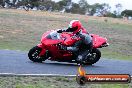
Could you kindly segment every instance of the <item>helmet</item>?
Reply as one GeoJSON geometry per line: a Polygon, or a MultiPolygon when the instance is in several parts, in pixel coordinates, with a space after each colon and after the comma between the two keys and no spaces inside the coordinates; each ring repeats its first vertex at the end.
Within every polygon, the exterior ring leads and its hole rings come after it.
{"type": "Polygon", "coordinates": [[[71,33],[72,31],[74,35],[75,34],[79,32],[80,32],[80,31],[82,27],[82,25],[80,21],[78,20],[72,20],[69,25],[69,28],[68,28],[71,33]]]}

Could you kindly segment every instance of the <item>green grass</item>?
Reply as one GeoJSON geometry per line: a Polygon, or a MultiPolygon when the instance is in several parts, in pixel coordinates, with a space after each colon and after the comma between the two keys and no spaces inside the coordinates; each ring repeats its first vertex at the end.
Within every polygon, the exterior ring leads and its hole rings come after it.
{"type": "Polygon", "coordinates": [[[132,87],[131,83],[127,84],[86,84],[83,86],[79,86],[81,85],[77,84],[76,79],[73,77],[44,77],[46,76],[42,77],[29,77],[31,76],[24,77],[20,77],[14,76],[12,77],[0,77],[0,88],[130,88],[132,87]]]}
{"type": "Polygon", "coordinates": [[[102,56],[105,57],[114,59],[118,59],[131,60],[132,58],[132,38],[131,40],[132,34],[132,21],[127,21],[120,19],[107,18],[91,17],[82,15],[72,14],[62,14],[53,12],[49,13],[50,12],[31,11],[28,12],[20,10],[2,9],[0,9],[0,49],[5,49],[18,50],[27,51],[31,48],[39,43],[42,35],[45,31],[50,30],[67,27],[70,20],[75,19],[79,19],[82,23],[84,27],[88,30],[88,32],[100,35],[107,38],[110,45],[109,47],[102,49],[102,56]],[[107,19],[107,23],[105,20],[107,19]]]}
{"type": "MultiPolygon", "coordinates": [[[[0,49],[5,49],[18,50],[27,51],[34,46],[40,42],[41,35],[42,35],[45,31],[54,29],[67,27],[68,24],[70,20],[75,19],[79,19],[82,23],[85,28],[91,33],[99,34],[100,35],[107,38],[109,43],[110,43],[110,46],[105,48],[101,49],[103,58],[113,59],[132,60],[132,31],[132,21],[125,21],[120,19],[104,18],[92,17],[80,15],[54,13],[34,11],[30,11],[28,12],[19,10],[1,9],[0,10],[0,49]],[[108,21],[106,22],[103,20],[107,19],[108,21]]],[[[86,84],[85,86],[81,87],[77,84],[75,78],[61,77],[0,77],[0,88],[131,88],[132,84],[86,84]]]]}
{"type": "Polygon", "coordinates": [[[114,57],[114,59],[127,60],[132,60],[132,56],[130,55],[120,54],[122,53],[109,51],[106,49],[101,49],[102,53],[102,57],[104,58],[113,59],[114,57]]]}

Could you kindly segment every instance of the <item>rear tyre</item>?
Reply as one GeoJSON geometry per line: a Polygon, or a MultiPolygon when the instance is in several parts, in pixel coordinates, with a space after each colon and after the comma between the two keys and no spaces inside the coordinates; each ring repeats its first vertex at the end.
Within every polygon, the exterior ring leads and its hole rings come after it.
{"type": "Polygon", "coordinates": [[[97,62],[97,60],[98,62],[101,56],[101,53],[99,49],[93,49],[91,55],[87,57],[87,59],[85,63],[83,64],[86,65],[91,65],[97,62]]]}
{"type": "Polygon", "coordinates": [[[33,47],[33,48],[29,50],[28,56],[31,61],[36,62],[41,62],[46,60],[45,55],[43,56],[39,56],[40,53],[42,49],[40,47],[37,46],[33,47]]]}

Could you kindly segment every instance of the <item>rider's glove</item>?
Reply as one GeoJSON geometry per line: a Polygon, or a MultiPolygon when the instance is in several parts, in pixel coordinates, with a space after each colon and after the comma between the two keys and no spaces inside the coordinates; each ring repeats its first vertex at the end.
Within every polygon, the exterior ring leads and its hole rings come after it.
{"type": "Polygon", "coordinates": [[[64,32],[60,29],[56,31],[58,32],[56,33],[60,33],[64,32]]]}

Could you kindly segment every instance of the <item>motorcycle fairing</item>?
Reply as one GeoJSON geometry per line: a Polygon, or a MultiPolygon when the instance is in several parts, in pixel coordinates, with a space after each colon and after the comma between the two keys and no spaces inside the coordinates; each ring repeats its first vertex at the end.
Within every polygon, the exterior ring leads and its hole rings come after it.
{"type": "Polygon", "coordinates": [[[61,39],[63,39],[62,44],[66,45],[67,46],[72,46],[72,45],[76,43],[74,42],[76,42],[81,39],[75,36],[72,35],[74,34],[66,33],[67,32],[61,34],[61,39]]]}
{"type": "Polygon", "coordinates": [[[106,43],[106,38],[100,37],[100,36],[95,34],[91,34],[91,36],[93,40],[93,48],[100,48],[101,46],[102,45],[106,43]]]}
{"type": "MultiPolygon", "coordinates": [[[[47,52],[45,51],[47,50],[52,54],[50,55],[54,55],[55,56],[51,56],[50,60],[61,61],[71,61],[71,57],[73,59],[72,55],[73,56],[71,52],[63,50],[59,50],[58,46],[56,46],[60,43],[63,45],[69,46],[73,45],[76,41],[80,40],[80,38],[76,37],[69,33],[63,33],[59,35],[60,37],[59,39],[56,35],[58,34],[56,33],[55,35],[55,32],[51,34],[52,38],[47,38],[48,34],[49,36],[52,31],[51,31],[44,33],[41,40],[41,44],[37,46],[39,46],[42,47],[43,51],[39,54],[41,55],[47,52]]],[[[106,39],[94,34],[91,34],[93,41],[93,47],[95,48],[99,48],[102,44],[106,42],[106,39]]]]}

